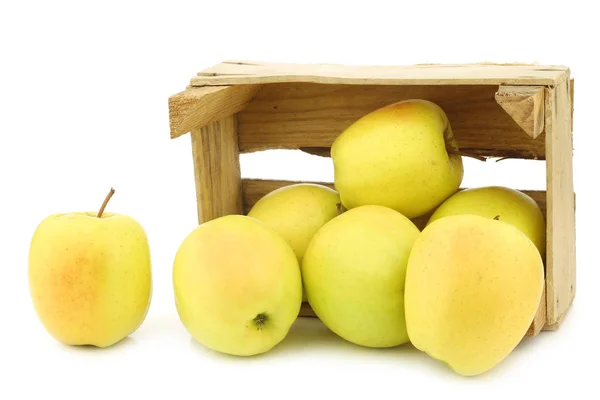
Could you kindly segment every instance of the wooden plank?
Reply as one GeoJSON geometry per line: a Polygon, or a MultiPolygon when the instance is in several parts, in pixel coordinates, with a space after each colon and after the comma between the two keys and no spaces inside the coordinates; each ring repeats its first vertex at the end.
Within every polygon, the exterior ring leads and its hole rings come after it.
{"type": "Polygon", "coordinates": [[[547,312],[546,307],[546,291],[544,286],[543,290],[542,295],[538,309],[530,326],[526,334],[526,336],[532,337],[537,335],[543,330],[546,325],[546,316],[547,312]]]}
{"type": "MultiPolygon", "coordinates": [[[[242,179],[242,206],[243,212],[245,215],[258,200],[268,193],[278,188],[292,184],[299,183],[298,181],[274,180],[248,179],[242,179]]],[[[522,191],[533,198],[538,204],[545,215],[546,210],[546,191],[524,190],[522,191]]],[[[412,220],[419,229],[423,228],[429,219],[430,214],[425,215],[412,220]]],[[[329,182],[311,182],[316,183],[335,189],[334,184],[329,182]]]]}
{"type": "Polygon", "coordinates": [[[503,64],[485,63],[452,65],[426,64],[407,66],[378,66],[323,64],[295,64],[242,61],[227,61],[202,71],[190,80],[192,86],[299,82],[329,84],[412,85],[454,85],[458,84],[495,85],[552,85],[562,82],[568,74],[568,68],[563,66],[550,66],[519,64],[503,64]]]}
{"type": "Polygon", "coordinates": [[[544,99],[545,88],[541,86],[500,86],[495,95],[495,100],[528,135],[535,139],[543,132],[545,114],[544,109],[545,108],[544,99]]]}
{"type": "Polygon", "coordinates": [[[547,293],[547,325],[557,324],[569,310],[576,292],[576,272],[575,265],[576,261],[575,240],[575,199],[573,181],[573,158],[571,94],[570,81],[568,80],[552,88],[548,88],[546,97],[547,163],[547,212],[548,216],[547,233],[547,240],[548,256],[546,271],[547,293]]]}
{"type": "MultiPolygon", "coordinates": [[[[268,193],[281,187],[297,183],[299,181],[271,180],[249,179],[242,179],[243,212],[245,215],[258,200],[268,193]]],[[[539,307],[533,320],[525,336],[536,336],[542,329],[546,329],[546,297],[544,292],[539,307]]],[[[534,199],[540,207],[544,215],[546,215],[546,202],[547,196],[545,191],[541,191],[521,190],[534,199]]],[[[299,316],[302,317],[317,317],[308,303],[303,303],[299,316]]],[[[421,231],[424,228],[431,214],[413,219],[412,220],[421,231]]],[[[310,182],[321,184],[329,187],[335,189],[334,184],[327,182],[310,182]]]]}
{"type": "Polygon", "coordinates": [[[314,311],[308,302],[303,302],[299,313],[299,317],[304,317],[315,318],[317,317],[314,311]]]}
{"type": "Polygon", "coordinates": [[[559,329],[562,323],[569,313],[565,312],[559,317],[557,321],[551,324],[547,324],[543,327],[542,331],[554,331],[559,329]]]}
{"type": "MultiPolygon", "coordinates": [[[[544,294],[540,303],[540,306],[530,326],[526,332],[524,337],[532,337],[536,336],[543,330],[549,330],[545,324],[546,317],[545,298],[544,294]]],[[[318,318],[314,311],[308,302],[304,302],[301,307],[299,317],[318,318]]]]}
{"type": "Polygon", "coordinates": [[[573,131],[573,123],[574,117],[573,119],[574,111],[574,79],[570,79],[570,86],[571,106],[571,131],[573,131]]]}
{"type": "Polygon", "coordinates": [[[192,131],[191,137],[198,209],[198,222],[202,223],[224,215],[242,213],[241,179],[237,138],[237,124],[235,114],[201,128],[192,131]]]}
{"type": "Polygon", "coordinates": [[[459,146],[463,152],[481,156],[545,159],[544,131],[535,139],[526,135],[521,128],[498,104],[494,98],[499,86],[380,86],[328,85],[288,83],[263,86],[245,109],[239,113],[240,152],[249,152],[273,148],[303,149],[311,153],[310,148],[322,148],[315,150],[327,155],[326,151],[341,132],[360,117],[383,106],[406,99],[419,98],[430,100],[440,105],[447,114],[459,146]]]}
{"type": "Polygon", "coordinates": [[[175,138],[191,131],[202,127],[236,113],[244,108],[256,93],[258,86],[254,85],[245,85],[241,86],[228,86],[193,88],[189,88],[184,91],[174,95],[169,98],[169,110],[170,130],[171,138],[175,138]]]}
{"type": "MultiPolygon", "coordinates": [[[[270,180],[243,179],[242,184],[244,214],[248,211],[256,201],[271,191],[283,186],[296,183],[296,181],[270,180]]],[[[546,298],[544,290],[540,304],[535,316],[525,336],[531,337],[538,335],[541,330],[545,329],[546,315],[546,298]]],[[[538,204],[545,215],[546,209],[546,191],[532,191],[524,190],[522,191],[532,197],[538,204]]],[[[316,315],[308,303],[303,303],[301,309],[299,317],[316,317],[316,315]]],[[[431,214],[429,214],[412,220],[421,231],[424,228],[431,214]]],[[[315,182],[329,187],[334,188],[333,183],[319,182],[315,182]]]]}

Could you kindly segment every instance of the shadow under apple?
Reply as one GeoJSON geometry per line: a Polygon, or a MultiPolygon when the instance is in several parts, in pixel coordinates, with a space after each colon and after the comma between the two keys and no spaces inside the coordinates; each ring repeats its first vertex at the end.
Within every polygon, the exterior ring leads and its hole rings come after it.
{"type": "Polygon", "coordinates": [[[299,317],[294,323],[285,339],[269,351],[262,354],[246,357],[242,357],[225,354],[214,351],[202,345],[192,338],[190,340],[192,347],[206,355],[223,360],[230,360],[236,362],[264,362],[264,359],[282,357],[296,353],[315,352],[339,352],[351,357],[356,357],[358,361],[366,364],[374,362],[386,364],[393,368],[394,364],[400,367],[409,363],[413,365],[423,365],[423,369],[428,369],[452,377],[457,375],[441,362],[433,359],[425,353],[418,350],[411,343],[389,348],[371,348],[357,345],[342,338],[331,331],[317,318],[311,317],[299,317]]]}
{"type": "Polygon", "coordinates": [[[109,346],[105,347],[100,347],[93,345],[88,344],[84,345],[70,345],[57,342],[57,345],[61,346],[64,350],[72,352],[83,352],[87,353],[98,352],[105,353],[117,351],[121,351],[126,348],[134,346],[136,342],[131,336],[128,336],[109,346]]]}

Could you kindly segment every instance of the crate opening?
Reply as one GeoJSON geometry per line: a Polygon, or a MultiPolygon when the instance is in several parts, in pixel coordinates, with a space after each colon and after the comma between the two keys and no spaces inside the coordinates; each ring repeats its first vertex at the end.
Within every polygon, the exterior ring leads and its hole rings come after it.
{"type": "MultiPolygon", "coordinates": [[[[334,188],[334,168],[331,158],[308,153],[300,150],[293,150],[271,149],[273,150],[258,151],[240,155],[240,164],[242,179],[243,212],[247,213],[254,204],[262,197],[268,193],[280,187],[300,182],[315,182],[324,184],[334,188]]],[[[463,156],[464,174],[461,189],[488,186],[503,186],[523,191],[537,202],[545,216],[546,212],[546,162],[542,160],[514,159],[489,159],[484,162],[463,156]]],[[[414,219],[419,229],[423,227],[429,218],[430,214],[414,219]]]]}
{"type": "MultiPolygon", "coordinates": [[[[301,150],[285,149],[273,149],[240,154],[240,162],[241,174],[243,179],[260,179],[269,180],[323,182],[331,184],[334,180],[334,168],[331,158],[309,153],[301,150]]],[[[464,175],[461,187],[468,188],[486,186],[506,186],[514,189],[542,191],[546,191],[546,160],[517,159],[510,158],[504,159],[490,158],[486,162],[467,157],[463,157],[464,175]]]]}

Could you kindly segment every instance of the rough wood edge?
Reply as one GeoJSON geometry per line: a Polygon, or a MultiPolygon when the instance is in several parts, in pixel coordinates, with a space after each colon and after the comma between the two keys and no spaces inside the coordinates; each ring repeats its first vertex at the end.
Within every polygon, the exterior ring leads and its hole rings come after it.
{"type": "Polygon", "coordinates": [[[479,157],[532,159],[543,160],[545,156],[545,136],[543,132],[535,140],[528,136],[494,99],[498,86],[481,85],[471,86],[383,86],[323,85],[308,83],[264,84],[254,99],[238,115],[241,153],[250,153],[269,149],[300,149],[305,152],[327,157],[331,145],[343,130],[368,113],[396,102],[414,98],[423,98],[435,102],[445,109],[453,125],[453,131],[462,152],[479,157]]]}
{"type": "MultiPolygon", "coordinates": [[[[334,183],[330,182],[316,181],[274,180],[276,179],[259,179],[243,178],[241,181],[242,188],[243,206],[243,212],[247,213],[252,205],[261,197],[274,190],[284,186],[300,183],[310,183],[319,184],[330,188],[335,189],[334,183]]],[[[524,193],[530,196],[539,204],[542,210],[545,210],[546,192],[542,190],[520,190],[524,193]]],[[[429,215],[426,215],[412,220],[418,225],[428,220],[429,215]]],[[[463,187],[458,190],[463,190],[463,187]]]]}
{"type": "Polygon", "coordinates": [[[560,315],[556,322],[552,323],[546,323],[542,329],[542,331],[554,331],[558,330],[568,315],[572,307],[574,300],[572,298],[571,303],[565,312],[560,315]]]}
{"type": "Polygon", "coordinates": [[[525,336],[531,337],[536,336],[541,332],[546,324],[546,288],[544,284],[540,301],[539,307],[529,328],[527,331],[525,336]]]}
{"type": "MultiPolygon", "coordinates": [[[[499,151],[495,149],[477,149],[460,147],[460,151],[465,156],[482,157],[488,159],[514,159],[545,160],[545,156],[537,153],[532,150],[528,150],[524,149],[520,150],[507,150],[499,151]]],[[[322,157],[331,157],[330,151],[330,147],[305,147],[293,148],[284,148],[290,150],[299,150],[306,153],[322,157]]],[[[243,148],[239,151],[244,154],[266,150],[274,148],[272,146],[268,148],[260,149],[252,149],[250,150],[243,148]]]]}
{"type": "Polygon", "coordinates": [[[307,82],[327,84],[335,83],[346,84],[382,84],[393,85],[430,84],[434,85],[457,84],[525,85],[552,85],[562,82],[568,74],[567,66],[540,65],[516,63],[512,64],[491,63],[487,62],[467,64],[421,64],[405,66],[381,66],[322,64],[296,64],[253,61],[239,61],[233,60],[223,62],[200,72],[190,80],[191,86],[199,86],[293,82],[307,82]]]}
{"type": "Polygon", "coordinates": [[[239,85],[237,86],[221,86],[190,88],[171,96],[168,101],[169,109],[170,132],[171,138],[175,138],[187,133],[234,114],[245,108],[249,102],[257,93],[259,85],[239,85]]]}
{"type": "Polygon", "coordinates": [[[544,126],[545,109],[544,98],[545,88],[542,86],[500,86],[498,90],[495,94],[495,100],[529,136],[535,139],[543,132],[544,126]]]}
{"type": "Polygon", "coordinates": [[[570,79],[570,88],[571,108],[571,131],[573,131],[574,109],[574,89],[575,91],[574,84],[574,79],[570,79]]]}
{"type": "Polygon", "coordinates": [[[547,299],[547,326],[553,328],[560,323],[570,308],[576,293],[575,208],[575,199],[572,164],[573,157],[572,140],[572,120],[573,110],[569,108],[573,105],[571,81],[567,80],[562,84],[546,89],[546,142],[547,164],[547,221],[547,251],[548,257],[546,269],[547,299]]]}

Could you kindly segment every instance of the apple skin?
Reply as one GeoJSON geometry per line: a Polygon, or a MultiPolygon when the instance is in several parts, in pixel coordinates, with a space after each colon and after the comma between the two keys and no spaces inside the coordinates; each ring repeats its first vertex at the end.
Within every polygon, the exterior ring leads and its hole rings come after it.
{"type": "Polygon", "coordinates": [[[463,178],[463,164],[461,155],[448,153],[447,148],[457,151],[457,146],[446,114],[439,106],[427,100],[407,100],[383,107],[364,116],[345,129],[335,140],[331,148],[331,155],[334,165],[334,183],[344,206],[348,209],[363,205],[382,205],[393,209],[410,218],[421,216],[431,211],[458,190],[463,178]]]}
{"type": "Polygon", "coordinates": [[[464,376],[473,376],[487,372],[507,357],[524,337],[538,309],[544,287],[544,270],[542,258],[534,244],[525,234],[509,223],[476,215],[464,214],[441,218],[423,229],[413,246],[408,262],[405,287],[405,304],[407,328],[410,340],[416,348],[445,363],[455,372],[464,376]]]}
{"type": "Polygon", "coordinates": [[[337,206],[340,202],[339,194],[334,190],[323,185],[308,183],[301,183],[281,187],[269,193],[260,199],[251,209],[247,215],[261,221],[273,229],[283,237],[293,249],[300,263],[301,263],[308,244],[313,235],[327,222],[338,215],[337,206]]]}
{"type": "Polygon", "coordinates": [[[176,308],[182,323],[196,341],[208,348],[221,353],[238,356],[251,356],[267,352],[282,341],[287,335],[300,310],[302,299],[302,284],[299,264],[291,247],[275,231],[256,219],[241,215],[227,215],[201,224],[186,236],[177,251],[173,267],[173,280],[176,308]]]}
{"type": "Polygon", "coordinates": [[[105,212],[99,219],[93,211],[48,215],[37,227],[31,241],[28,262],[28,277],[31,296],[36,313],[48,333],[58,341],[68,345],[89,345],[103,348],[111,346],[136,331],[143,322],[149,309],[152,293],[152,279],[150,249],[145,231],[137,221],[126,215],[105,212]]]}
{"type": "Polygon", "coordinates": [[[333,332],[349,342],[366,347],[383,348],[396,346],[408,342],[404,311],[404,288],[406,265],[412,245],[420,233],[417,227],[408,218],[389,208],[376,205],[354,207],[331,220],[320,229],[309,244],[302,265],[302,274],[308,301],[318,318],[333,332]]]}
{"type": "Polygon", "coordinates": [[[545,260],[546,240],[546,229],[544,216],[538,205],[531,197],[520,191],[511,188],[498,186],[486,186],[461,190],[450,197],[435,210],[427,224],[447,216],[463,214],[472,214],[490,218],[498,218],[515,226],[528,236],[535,244],[543,258],[545,260]]]}
{"type": "MultiPolygon", "coordinates": [[[[341,202],[338,193],[334,190],[323,185],[308,183],[302,183],[281,187],[269,193],[260,199],[251,209],[247,215],[263,222],[280,234],[293,249],[300,265],[310,240],[319,229],[327,222],[338,215],[337,205],[341,202]]],[[[307,296],[303,295],[304,302],[307,296]]]]}

